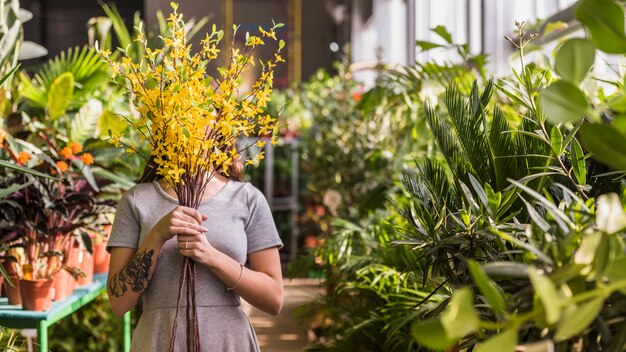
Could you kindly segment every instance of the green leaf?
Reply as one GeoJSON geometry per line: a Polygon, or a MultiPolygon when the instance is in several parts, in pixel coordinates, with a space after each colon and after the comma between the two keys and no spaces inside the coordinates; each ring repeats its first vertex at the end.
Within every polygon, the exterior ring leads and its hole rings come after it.
{"type": "Polygon", "coordinates": [[[76,114],[74,114],[71,121],[70,140],[78,142],[82,144],[89,138],[93,138],[95,136],[99,121],[103,111],[102,104],[98,99],[90,99],[87,103],[82,106],[76,114]]]}
{"type": "Polygon", "coordinates": [[[555,61],[555,69],[562,79],[571,83],[577,86],[582,82],[594,63],[595,57],[595,46],[588,40],[580,38],[574,38],[566,41],[559,49],[556,54],[555,61]]]}
{"type": "Polygon", "coordinates": [[[472,260],[468,260],[468,269],[478,289],[495,312],[501,314],[505,313],[505,302],[500,287],[489,278],[483,271],[479,264],[472,260]]]}
{"type": "Polygon", "coordinates": [[[604,0],[583,0],[578,3],[576,10],[576,18],[587,27],[591,34],[591,39],[597,48],[607,53],[618,54],[626,52],[626,37],[624,31],[624,13],[620,5],[612,1],[604,0]]]}
{"type": "Polygon", "coordinates": [[[565,81],[556,81],[539,93],[539,102],[542,109],[548,119],[554,123],[570,122],[579,120],[588,113],[589,104],[586,96],[579,88],[565,81]]]}
{"type": "Polygon", "coordinates": [[[22,172],[34,175],[40,177],[56,180],[57,179],[49,175],[36,171],[32,169],[14,164],[4,160],[0,160],[0,167],[2,167],[22,172]]]}
{"type": "Polygon", "coordinates": [[[2,86],[6,80],[10,78],[20,66],[20,64],[18,64],[6,74],[1,78],[0,79],[0,86],[2,86]]]}
{"type": "Polygon", "coordinates": [[[59,117],[64,115],[72,99],[74,88],[74,76],[69,72],[65,72],[55,79],[50,87],[48,94],[47,108],[48,114],[51,120],[57,119],[59,117]]]}
{"type": "Polygon", "coordinates": [[[447,336],[444,328],[441,322],[436,320],[428,320],[424,321],[417,321],[412,326],[412,336],[419,344],[431,349],[438,350],[443,350],[453,345],[457,340],[447,336]]]}
{"type": "Polygon", "coordinates": [[[85,165],[82,161],[78,159],[75,159],[70,162],[77,166],[89,184],[96,192],[99,192],[99,188],[89,166],[85,165]]]}
{"type": "Polygon", "coordinates": [[[279,42],[279,50],[282,50],[285,46],[285,41],[281,39],[279,42]]]}
{"type": "Polygon", "coordinates": [[[93,167],[91,170],[93,174],[100,177],[114,182],[118,185],[125,189],[131,188],[135,186],[135,182],[119,173],[113,173],[105,169],[97,167],[93,167]]]}
{"type": "Polygon", "coordinates": [[[517,344],[518,333],[516,329],[510,329],[501,333],[490,338],[484,342],[479,344],[478,349],[477,347],[476,352],[491,352],[495,351],[502,352],[514,352],[517,344]]]}
{"type": "Polygon", "coordinates": [[[535,268],[529,268],[529,274],[530,280],[534,288],[535,292],[539,298],[544,308],[546,322],[551,325],[557,323],[559,320],[561,315],[561,311],[559,303],[560,301],[556,288],[550,278],[541,273],[535,268]]]}
{"type": "Polygon", "coordinates": [[[573,166],[573,170],[577,181],[580,185],[585,185],[587,172],[585,161],[585,156],[583,151],[577,139],[573,138],[570,144],[571,148],[570,158],[573,166]]]}
{"type": "Polygon", "coordinates": [[[612,126],[603,124],[585,124],[580,127],[581,140],[586,149],[592,153],[594,158],[618,170],[626,170],[626,136],[622,134],[612,126]]]}
{"type": "Polygon", "coordinates": [[[502,195],[500,192],[496,193],[488,183],[485,183],[485,190],[487,197],[490,209],[491,209],[494,216],[497,216],[500,205],[502,201],[502,195]]]}
{"type": "Polygon", "coordinates": [[[578,264],[587,265],[591,265],[594,261],[597,251],[603,236],[601,232],[594,232],[584,236],[574,256],[574,262],[578,264]]]}
{"type": "Polygon", "coordinates": [[[441,323],[446,333],[450,338],[459,339],[477,330],[479,326],[479,318],[473,306],[473,295],[470,288],[465,287],[457,290],[453,295],[441,318],[441,323]]]}
{"type": "Polygon", "coordinates": [[[32,180],[23,184],[15,184],[9,187],[2,189],[0,189],[0,199],[4,198],[19,190],[20,190],[32,184],[32,180]]]}
{"type": "Polygon", "coordinates": [[[483,187],[481,186],[479,181],[470,173],[468,175],[471,184],[474,189],[480,200],[488,211],[489,211],[492,216],[494,215],[491,210],[489,206],[489,202],[488,197],[483,187]]]}
{"type": "Polygon", "coordinates": [[[103,111],[98,120],[97,124],[98,138],[104,138],[111,137],[114,135],[118,136],[123,134],[128,124],[127,124],[126,120],[113,112],[109,110],[103,111]]]}
{"type": "Polygon", "coordinates": [[[416,46],[419,46],[421,49],[421,51],[425,51],[436,48],[443,47],[445,46],[443,45],[431,42],[419,40],[416,40],[416,46]]]}
{"type": "Polygon", "coordinates": [[[557,342],[566,340],[580,333],[595,320],[600,311],[604,305],[605,297],[596,297],[583,304],[578,306],[574,309],[567,309],[559,323],[554,337],[557,342]]]}
{"type": "Polygon", "coordinates": [[[434,28],[431,29],[431,31],[437,34],[448,43],[452,45],[452,36],[450,32],[443,26],[439,25],[434,28]]]}
{"type": "Polygon", "coordinates": [[[626,228],[626,216],[619,197],[616,193],[607,193],[609,194],[604,194],[598,197],[596,209],[596,227],[601,231],[608,234],[614,234],[626,228]]]}
{"type": "Polygon", "coordinates": [[[552,148],[552,149],[557,157],[561,155],[563,151],[563,137],[559,127],[556,125],[554,126],[553,126],[550,133],[550,137],[552,148]]]}

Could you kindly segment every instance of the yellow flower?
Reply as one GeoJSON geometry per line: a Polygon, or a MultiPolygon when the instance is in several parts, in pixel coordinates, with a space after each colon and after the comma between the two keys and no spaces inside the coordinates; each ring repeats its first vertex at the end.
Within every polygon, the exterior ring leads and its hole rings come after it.
{"type": "Polygon", "coordinates": [[[29,153],[22,151],[18,152],[17,161],[19,165],[23,165],[27,163],[30,160],[31,156],[29,153]]]}
{"type": "Polygon", "coordinates": [[[257,36],[250,36],[246,42],[245,46],[254,46],[263,45],[265,44],[261,38],[257,36]]]}
{"type": "MultiPolygon", "coordinates": [[[[169,33],[163,39],[163,47],[156,50],[147,49],[144,33],[140,31],[135,39],[144,52],[141,66],[123,51],[119,61],[111,62],[113,78],[125,80],[135,108],[140,117],[128,119],[130,127],[140,132],[144,141],[152,147],[151,153],[157,165],[157,172],[171,185],[184,185],[201,173],[213,170],[225,170],[240,160],[241,156],[234,147],[237,136],[268,134],[275,129],[276,121],[264,114],[264,108],[270,100],[274,66],[283,59],[278,56],[269,64],[264,66],[261,76],[253,83],[252,91],[240,94],[243,74],[256,63],[252,53],[256,47],[266,44],[260,36],[248,36],[244,48],[234,47],[226,53],[230,58],[223,67],[218,67],[215,77],[209,76],[208,63],[223,53],[217,48],[224,32],[214,27],[200,43],[200,49],[193,51],[187,40],[187,35],[182,16],[175,11],[167,18],[169,33]],[[157,56],[162,60],[158,63],[157,56]]],[[[134,144],[129,146],[120,141],[122,136],[111,136],[111,143],[118,147],[122,144],[130,154],[138,149],[134,144]]],[[[275,27],[267,31],[259,28],[262,37],[276,39],[275,27]]],[[[257,146],[262,148],[266,143],[260,140],[257,146]]],[[[281,51],[277,44],[276,55],[281,51]]]]}

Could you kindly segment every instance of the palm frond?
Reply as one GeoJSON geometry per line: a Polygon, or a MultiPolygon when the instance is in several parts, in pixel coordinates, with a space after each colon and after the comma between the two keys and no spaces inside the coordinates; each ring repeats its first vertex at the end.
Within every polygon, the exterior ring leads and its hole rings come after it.
{"type": "Polygon", "coordinates": [[[472,169],[471,165],[468,161],[467,157],[464,152],[461,145],[450,126],[444,121],[436,110],[430,104],[426,104],[424,110],[426,119],[433,135],[442,153],[454,175],[465,183],[469,182],[467,175],[472,169]]]}
{"type": "Polygon", "coordinates": [[[480,179],[481,183],[490,183],[495,177],[495,172],[492,161],[493,159],[488,143],[487,130],[487,120],[485,111],[486,107],[483,103],[483,99],[488,100],[491,94],[491,85],[487,85],[484,90],[482,96],[479,94],[476,81],[472,88],[469,100],[467,103],[455,85],[448,87],[444,99],[450,118],[455,128],[456,135],[471,165],[474,172],[480,179]]]}
{"type": "Polygon", "coordinates": [[[48,102],[48,92],[54,81],[62,74],[66,72],[72,73],[76,85],[70,109],[75,109],[82,105],[93,92],[107,81],[108,77],[108,65],[100,58],[99,54],[92,50],[88,46],[78,47],[68,49],[49,61],[31,78],[23,72],[20,77],[23,85],[21,92],[22,96],[28,99],[35,107],[44,110],[48,102]]]}
{"type": "Polygon", "coordinates": [[[519,154],[518,147],[518,142],[515,135],[509,132],[511,128],[503,113],[499,108],[495,108],[491,126],[489,133],[489,144],[494,157],[494,165],[496,172],[495,184],[492,184],[496,192],[505,189],[508,185],[507,178],[518,179],[526,174],[527,169],[520,164],[524,162],[518,158],[511,157],[519,154]]]}

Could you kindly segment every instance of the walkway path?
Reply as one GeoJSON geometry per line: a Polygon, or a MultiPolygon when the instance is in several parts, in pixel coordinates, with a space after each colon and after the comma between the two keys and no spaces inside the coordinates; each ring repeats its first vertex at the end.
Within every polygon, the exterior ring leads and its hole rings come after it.
{"type": "Polygon", "coordinates": [[[302,279],[286,280],[284,284],[285,290],[285,300],[283,308],[279,316],[273,317],[258,310],[250,306],[245,307],[256,332],[262,352],[299,352],[308,344],[308,340],[306,328],[300,325],[297,319],[294,315],[296,307],[306,302],[310,301],[321,292],[319,285],[319,281],[315,280],[302,279]]]}

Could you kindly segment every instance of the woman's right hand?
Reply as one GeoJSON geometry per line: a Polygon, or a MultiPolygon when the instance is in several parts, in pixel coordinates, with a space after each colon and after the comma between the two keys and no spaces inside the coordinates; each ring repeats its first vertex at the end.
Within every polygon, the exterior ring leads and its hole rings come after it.
{"type": "Polygon", "coordinates": [[[176,235],[199,235],[207,232],[209,230],[202,226],[201,227],[202,222],[207,219],[207,215],[202,215],[198,210],[183,206],[177,206],[177,207],[158,221],[151,231],[157,237],[164,242],[176,235]]]}

